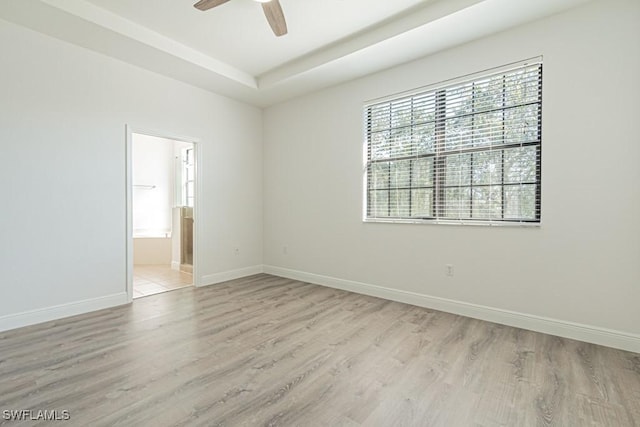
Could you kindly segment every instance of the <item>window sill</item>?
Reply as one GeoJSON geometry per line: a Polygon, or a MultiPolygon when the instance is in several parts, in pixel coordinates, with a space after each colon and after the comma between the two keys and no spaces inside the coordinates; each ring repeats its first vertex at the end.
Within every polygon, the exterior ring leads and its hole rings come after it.
{"type": "Polygon", "coordinates": [[[376,223],[399,224],[440,225],[466,226],[497,227],[506,227],[529,228],[541,228],[541,222],[514,222],[498,221],[460,220],[441,220],[399,219],[365,218],[362,223],[376,223]]]}

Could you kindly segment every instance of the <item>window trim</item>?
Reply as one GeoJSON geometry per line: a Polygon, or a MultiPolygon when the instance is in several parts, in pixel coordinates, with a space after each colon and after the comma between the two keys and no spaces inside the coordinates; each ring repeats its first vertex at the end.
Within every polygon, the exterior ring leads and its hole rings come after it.
{"type": "MultiPolygon", "coordinates": [[[[368,217],[368,157],[367,109],[375,105],[421,94],[428,92],[434,92],[435,97],[439,90],[444,90],[458,84],[469,83],[477,79],[481,79],[493,74],[506,73],[527,66],[543,63],[543,57],[539,56],[468,74],[401,92],[365,101],[362,105],[363,164],[362,173],[362,223],[412,224],[443,225],[460,225],[504,227],[538,228],[542,226],[542,215],[541,211],[543,179],[542,175],[542,118],[538,124],[540,139],[540,143],[513,144],[514,146],[533,145],[538,147],[538,157],[540,164],[538,172],[539,177],[537,181],[536,198],[539,204],[538,211],[538,218],[534,220],[517,220],[513,221],[489,219],[452,219],[440,217],[420,218],[368,217]]],[[[540,119],[544,113],[542,102],[543,93],[540,94],[540,119]]],[[[482,151],[484,150],[473,147],[463,150],[467,152],[482,151]]],[[[437,190],[434,181],[434,198],[437,190]]],[[[502,146],[499,149],[506,149],[512,147],[502,146]]],[[[435,153],[428,157],[438,158],[435,153]]]]}

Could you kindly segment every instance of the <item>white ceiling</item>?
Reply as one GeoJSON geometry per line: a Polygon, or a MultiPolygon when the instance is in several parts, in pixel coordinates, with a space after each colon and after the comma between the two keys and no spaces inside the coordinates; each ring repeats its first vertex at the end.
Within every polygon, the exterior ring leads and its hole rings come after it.
{"type": "Polygon", "coordinates": [[[203,12],[193,8],[194,0],[1,0],[0,17],[7,20],[202,88],[260,106],[264,106],[421,57],[440,50],[571,8],[589,0],[280,0],[287,21],[289,33],[282,37],[274,37],[259,4],[252,0],[233,0],[216,8],[203,12]]]}
{"type": "Polygon", "coordinates": [[[194,0],[155,0],[151,1],[113,0],[86,0],[95,5],[101,7],[208,55],[254,75],[259,75],[284,63],[353,34],[420,3],[426,3],[425,0],[404,0],[382,1],[360,0],[280,0],[288,25],[289,35],[278,38],[274,36],[265,18],[260,4],[253,0],[232,0],[216,8],[203,12],[192,7],[194,0]]]}

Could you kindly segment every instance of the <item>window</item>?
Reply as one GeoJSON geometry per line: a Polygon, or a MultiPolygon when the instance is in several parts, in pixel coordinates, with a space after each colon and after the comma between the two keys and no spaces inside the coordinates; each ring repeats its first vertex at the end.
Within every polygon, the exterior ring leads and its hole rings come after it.
{"type": "MultiPolygon", "coordinates": [[[[174,203],[176,207],[193,207],[195,195],[195,166],[194,149],[191,143],[189,147],[178,148],[179,152],[175,157],[175,174],[174,203]]],[[[178,143],[183,145],[186,143],[178,143]]]]}
{"type": "Polygon", "coordinates": [[[365,106],[366,153],[365,220],[422,222],[540,223],[541,177],[541,142],[542,64],[529,62],[438,88],[365,106]]]}
{"type": "Polygon", "coordinates": [[[194,205],[194,191],[195,173],[194,152],[193,148],[186,148],[182,150],[182,166],[183,164],[182,177],[183,188],[182,195],[182,206],[193,207],[194,205]]]}

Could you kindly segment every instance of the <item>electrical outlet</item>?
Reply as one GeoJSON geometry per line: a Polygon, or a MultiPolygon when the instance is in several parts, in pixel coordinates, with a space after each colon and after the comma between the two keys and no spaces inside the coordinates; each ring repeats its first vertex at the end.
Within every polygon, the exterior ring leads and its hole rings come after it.
{"type": "Polygon", "coordinates": [[[455,276],[454,275],[454,266],[451,264],[446,264],[445,268],[446,276],[451,277],[455,276]]]}
{"type": "Polygon", "coordinates": [[[234,253],[237,257],[238,256],[240,252],[240,248],[239,247],[235,247],[234,249],[234,253]]]}
{"type": "Polygon", "coordinates": [[[285,255],[289,254],[288,253],[288,246],[284,245],[282,248],[282,253],[285,255]]]}

